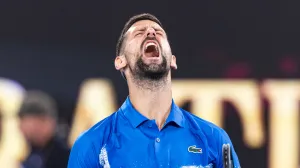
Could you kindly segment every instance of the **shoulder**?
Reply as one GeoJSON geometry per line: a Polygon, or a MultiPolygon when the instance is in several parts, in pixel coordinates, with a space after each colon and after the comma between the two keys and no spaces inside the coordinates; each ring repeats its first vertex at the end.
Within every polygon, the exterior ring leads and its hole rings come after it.
{"type": "Polygon", "coordinates": [[[83,148],[82,147],[98,148],[98,150],[102,146],[104,141],[108,138],[113,128],[114,116],[117,115],[118,112],[114,112],[114,113],[95,124],[92,127],[80,134],[74,143],[73,148],[76,148],[76,146],[83,148]]]}
{"type": "Polygon", "coordinates": [[[209,157],[211,160],[215,160],[215,163],[221,164],[222,158],[222,148],[223,144],[227,144],[229,143],[232,147],[232,151],[234,154],[235,159],[235,163],[238,164],[238,160],[235,152],[230,139],[228,135],[224,129],[218,126],[213,123],[203,119],[190,113],[191,112],[184,111],[184,114],[190,125],[191,130],[194,130],[199,136],[202,140],[204,142],[206,142],[207,146],[209,149],[209,157]]]}
{"type": "Polygon", "coordinates": [[[100,150],[105,142],[109,136],[112,129],[114,120],[114,116],[116,116],[117,112],[116,112],[111,115],[100,121],[93,126],[89,129],[82,133],[76,140],[72,147],[68,163],[68,168],[95,167],[99,167],[98,155],[100,150]]]}
{"type": "Polygon", "coordinates": [[[225,130],[222,128],[211,122],[201,118],[189,112],[182,109],[184,115],[190,125],[191,128],[192,126],[194,130],[195,129],[201,130],[201,131],[205,136],[208,139],[213,139],[217,140],[219,138],[226,137],[228,136],[225,130]]]}
{"type": "Polygon", "coordinates": [[[56,136],[54,136],[50,143],[49,147],[51,148],[52,146],[56,147],[54,148],[56,152],[57,150],[57,152],[65,154],[65,153],[69,153],[69,148],[66,142],[66,140],[60,137],[56,136]]]}
{"type": "Polygon", "coordinates": [[[63,167],[67,167],[68,158],[70,153],[69,146],[68,148],[67,144],[64,139],[61,138],[57,136],[55,136],[51,141],[49,145],[48,147],[47,145],[46,151],[50,152],[49,157],[46,162],[46,165],[52,167],[59,167],[57,168],[63,167]]]}

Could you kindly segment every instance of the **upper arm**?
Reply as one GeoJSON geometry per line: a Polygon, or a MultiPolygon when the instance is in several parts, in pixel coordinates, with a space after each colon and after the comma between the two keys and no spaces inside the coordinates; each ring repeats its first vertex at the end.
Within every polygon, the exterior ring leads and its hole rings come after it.
{"type": "Polygon", "coordinates": [[[71,150],[68,162],[68,168],[100,168],[99,161],[96,148],[95,149],[95,144],[87,137],[86,136],[88,135],[83,135],[76,140],[71,150]]]}
{"type": "Polygon", "coordinates": [[[217,145],[219,156],[218,154],[217,168],[223,168],[222,150],[223,144],[230,144],[231,149],[231,153],[233,162],[234,168],[239,168],[241,167],[239,161],[238,157],[234,149],[234,147],[230,139],[230,138],[227,133],[223,130],[221,130],[220,133],[219,137],[219,141],[217,142],[218,146],[217,145]]]}

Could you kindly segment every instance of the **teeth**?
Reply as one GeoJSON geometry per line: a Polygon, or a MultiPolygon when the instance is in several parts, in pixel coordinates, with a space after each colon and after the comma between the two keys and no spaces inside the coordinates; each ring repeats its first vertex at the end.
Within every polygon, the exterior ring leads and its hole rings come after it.
{"type": "Polygon", "coordinates": [[[147,49],[149,46],[154,45],[157,51],[157,49],[156,44],[152,42],[148,43],[147,43],[145,47],[147,49]]]}

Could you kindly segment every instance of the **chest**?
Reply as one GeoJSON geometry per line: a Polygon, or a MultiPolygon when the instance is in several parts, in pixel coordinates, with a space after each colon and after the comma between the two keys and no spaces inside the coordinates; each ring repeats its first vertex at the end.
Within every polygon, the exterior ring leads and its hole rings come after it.
{"type": "MultiPolygon", "coordinates": [[[[119,144],[117,148],[116,145],[108,145],[103,148],[101,157],[106,159],[106,165],[112,168],[130,168],[149,167],[154,168],[158,167],[169,168],[183,168],[187,167],[206,168],[211,168],[213,167],[209,159],[207,145],[197,137],[187,130],[171,130],[163,132],[152,133],[139,130],[134,130],[134,132],[128,133],[121,133],[117,138],[119,144]]],[[[112,140],[115,142],[117,140],[112,140]]]]}

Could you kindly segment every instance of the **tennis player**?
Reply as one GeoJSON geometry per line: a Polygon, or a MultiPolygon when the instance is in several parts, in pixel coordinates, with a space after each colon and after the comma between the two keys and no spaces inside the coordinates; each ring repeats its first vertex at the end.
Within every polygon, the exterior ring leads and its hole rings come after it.
{"type": "Polygon", "coordinates": [[[72,149],[69,160],[68,168],[162,168],[223,168],[222,147],[225,144],[229,144],[234,168],[239,168],[240,166],[238,158],[228,134],[221,128],[190,113],[178,107],[174,102],[172,97],[171,80],[171,70],[177,70],[176,58],[172,53],[168,40],[167,35],[160,21],[154,16],[150,14],[140,14],[130,18],[124,27],[117,44],[116,52],[116,56],[114,64],[116,69],[120,71],[128,83],[129,94],[127,98],[118,110],[108,117],[98,123],[78,137],[72,149]]]}

